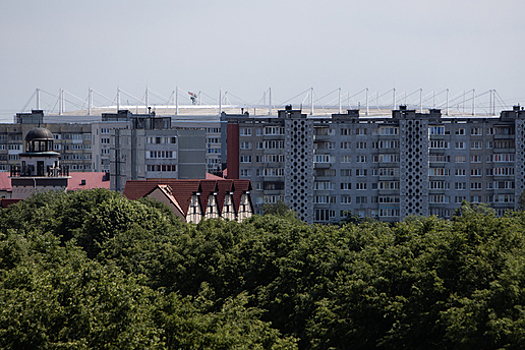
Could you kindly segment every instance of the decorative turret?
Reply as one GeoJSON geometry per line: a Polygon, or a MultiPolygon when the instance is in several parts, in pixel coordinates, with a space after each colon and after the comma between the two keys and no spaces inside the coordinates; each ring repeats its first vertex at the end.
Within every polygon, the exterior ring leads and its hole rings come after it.
{"type": "Polygon", "coordinates": [[[19,154],[21,163],[19,166],[11,167],[11,182],[13,190],[12,198],[25,198],[39,190],[48,190],[66,188],[69,176],[69,170],[67,166],[61,166],[59,160],[60,154],[54,151],[54,138],[52,132],[45,128],[37,127],[28,132],[25,138],[25,152],[19,154]]]}

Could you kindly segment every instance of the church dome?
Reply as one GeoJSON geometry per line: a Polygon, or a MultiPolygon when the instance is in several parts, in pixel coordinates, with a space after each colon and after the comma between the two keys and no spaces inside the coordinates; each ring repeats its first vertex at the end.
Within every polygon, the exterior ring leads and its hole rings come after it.
{"type": "Polygon", "coordinates": [[[25,141],[29,142],[34,141],[48,141],[55,140],[51,131],[45,128],[39,127],[33,129],[28,132],[25,138],[25,141]]]}

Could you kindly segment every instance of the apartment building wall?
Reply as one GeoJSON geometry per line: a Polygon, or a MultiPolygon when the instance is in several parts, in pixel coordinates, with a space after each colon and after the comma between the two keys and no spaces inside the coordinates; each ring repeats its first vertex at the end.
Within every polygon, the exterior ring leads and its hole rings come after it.
{"type": "Polygon", "coordinates": [[[514,209],[518,198],[524,188],[525,158],[524,151],[525,113],[517,107],[512,111],[502,112],[500,117],[484,118],[474,117],[450,118],[442,116],[439,110],[431,110],[426,114],[403,108],[393,111],[391,117],[362,117],[354,110],[324,118],[307,118],[298,111],[285,110],[276,118],[240,116],[223,116],[230,124],[238,124],[239,149],[239,177],[250,179],[254,190],[252,195],[256,213],[260,213],[264,204],[283,200],[297,211],[314,206],[312,216],[300,215],[308,222],[338,222],[349,212],[355,215],[374,217],[387,222],[399,221],[408,215],[434,215],[449,218],[463,200],[488,203],[502,216],[507,209],[514,209]],[[313,171],[313,184],[304,185],[307,195],[295,201],[291,191],[297,179],[306,179],[313,171]],[[297,167],[301,151],[305,154],[311,150],[312,155],[303,168],[297,167]],[[313,128],[298,128],[288,117],[293,114],[313,128]]]}
{"type": "Polygon", "coordinates": [[[54,134],[54,151],[60,153],[60,161],[63,165],[67,165],[71,171],[79,172],[92,171],[92,139],[91,128],[89,124],[73,123],[44,123],[44,116],[42,111],[35,110],[30,113],[20,113],[16,115],[16,124],[0,124],[0,171],[9,171],[10,167],[18,165],[20,160],[18,155],[25,151],[23,141],[27,133],[35,127],[40,126],[47,128],[54,134]]]}
{"type": "Polygon", "coordinates": [[[110,129],[110,173],[111,189],[117,191],[123,191],[127,180],[140,180],[156,178],[187,179],[204,179],[206,175],[205,144],[205,129],[172,129],[170,117],[159,118],[152,115],[142,115],[137,117],[133,116],[130,120],[129,129],[110,129]]]}

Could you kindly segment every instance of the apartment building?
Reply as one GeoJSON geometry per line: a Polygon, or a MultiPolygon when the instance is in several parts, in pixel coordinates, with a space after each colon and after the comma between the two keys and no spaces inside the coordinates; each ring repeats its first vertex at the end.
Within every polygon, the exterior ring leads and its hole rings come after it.
{"type": "Polygon", "coordinates": [[[205,147],[205,131],[201,129],[171,129],[171,117],[158,117],[153,113],[151,114],[129,116],[129,128],[118,128],[110,129],[110,156],[110,172],[111,190],[123,192],[127,180],[140,180],[156,178],[191,179],[202,179],[206,176],[205,147]]]}
{"type": "Polygon", "coordinates": [[[48,129],[53,133],[54,139],[54,151],[60,153],[62,164],[69,167],[71,171],[79,172],[92,171],[92,150],[91,127],[89,124],[71,123],[44,123],[44,113],[40,110],[35,110],[30,113],[20,113],[16,115],[16,123],[8,124],[0,124],[0,171],[9,171],[10,168],[19,164],[20,160],[20,154],[25,153],[24,137],[33,129],[40,126],[48,129]]]}
{"type": "Polygon", "coordinates": [[[282,200],[296,210],[304,221],[321,223],[338,222],[350,213],[363,217],[368,216],[388,222],[398,221],[409,215],[435,215],[448,219],[464,199],[473,203],[488,202],[500,216],[507,210],[515,208],[517,199],[524,190],[524,130],[525,112],[517,105],[512,111],[503,111],[499,117],[444,117],[439,110],[433,109],[424,114],[401,107],[388,117],[362,117],[357,110],[350,110],[345,114],[334,114],[330,117],[309,117],[289,107],[274,117],[250,117],[246,115],[223,115],[222,119],[227,125],[228,178],[251,179],[255,212],[260,214],[263,204],[282,200]]]}

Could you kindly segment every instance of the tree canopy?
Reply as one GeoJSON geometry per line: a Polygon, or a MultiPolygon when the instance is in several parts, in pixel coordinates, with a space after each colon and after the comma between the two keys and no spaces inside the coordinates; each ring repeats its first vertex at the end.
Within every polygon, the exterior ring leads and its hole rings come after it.
{"type": "Polygon", "coordinates": [[[525,213],[512,212],[498,219],[488,208],[463,203],[451,221],[431,217],[409,217],[395,226],[373,221],[350,221],[340,226],[305,225],[286,211],[251,217],[241,223],[219,219],[206,220],[196,225],[182,222],[160,203],[149,200],[130,201],[118,194],[104,190],[40,193],[0,212],[0,347],[14,349],[100,349],[404,349],[520,349],[525,347],[525,213]]]}

